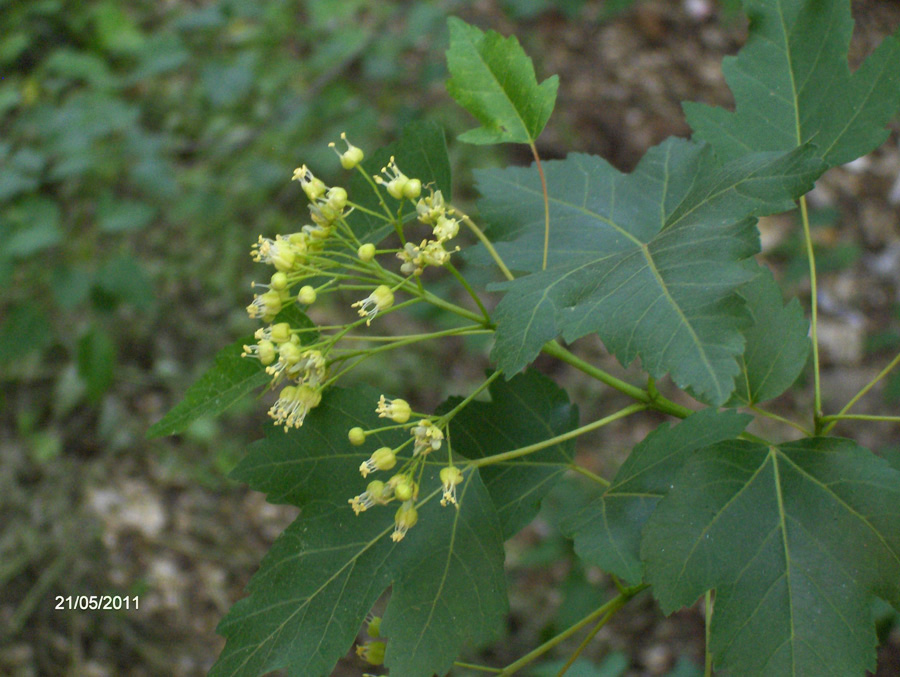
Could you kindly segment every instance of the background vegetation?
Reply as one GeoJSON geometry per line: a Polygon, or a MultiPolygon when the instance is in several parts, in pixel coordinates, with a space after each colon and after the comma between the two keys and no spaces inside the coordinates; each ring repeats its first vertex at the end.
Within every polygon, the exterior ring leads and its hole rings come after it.
{"type": "MultiPolygon", "coordinates": [[[[220,421],[199,421],[181,438],[146,442],[143,434],[210,363],[216,350],[253,328],[244,311],[254,270],[248,252],[257,235],[292,231],[306,211],[290,171],[305,161],[327,180],[338,164],[326,144],[345,130],[356,145],[373,150],[414,119],[426,116],[445,125],[450,139],[470,124],[443,92],[446,17],[452,13],[522,39],[543,75],[561,73],[560,101],[541,148],[547,158],[577,149],[601,153],[627,170],[647,147],[672,133],[686,132],[677,104],[686,97],[720,103],[725,95],[717,65],[722,53],[734,53],[744,30],[732,3],[545,0],[518,2],[267,0],[156,1],[0,0],[0,436],[0,673],[16,675],[204,674],[221,645],[213,626],[238,595],[266,546],[294,516],[225,479],[247,442],[258,437],[265,405],[248,399],[220,421]],[[141,612],[56,612],[55,595],[140,594],[141,612]]],[[[828,379],[852,392],[869,379],[884,353],[900,346],[897,286],[900,268],[896,134],[893,147],[821,185],[818,202],[820,262],[827,264],[825,324],[832,332],[828,379]]],[[[609,582],[572,564],[568,543],[538,525],[510,545],[509,564],[517,584],[507,646],[492,650],[511,656],[584,614],[609,582]]],[[[597,641],[596,664],[581,665],[583,675],[689,674],[702,642],[702,620],[694,610],[663,624],[649,600],[597,641]]],[[[431,406],[482,369],[476,358],[461,363],[449,354],[412,357],[378,378],[385,389],[431,406]]],[[[603,448],[593,462],[598,473],[614,469],[618,456],[657,424],[651,417],[643,426],[619,428],[584,443],[603,448]]],[[[783,268],[787,286],[800,245],[785,235],[789,224],[771,222],[766,254],[783,268]]],[[[862,25],[887,34],[900,18],[900,2],[854,3],[862,25]]],[[[457,193],[465,194],[469,166],[501,159],[451,141],[457,193]]],[[[883,614],[886,671],[900,652],[890,612],[883,614]]],[[[591,407],[610,396],[567,376],[573,396],[591,407]]],[[[891,454],[897,431],[884,426],[859,441],[891,454]]],[[[870,412],[900,400],[900,380],[892,380],[870,412]]],[[[809,396],[802,387],[785,398],[786,407],[809,396]]],[[[586,340],[583,351],[599,360],[599,347],[586,340]]],[[[348,660],[349,675],[361,668],[348,660]]]]}

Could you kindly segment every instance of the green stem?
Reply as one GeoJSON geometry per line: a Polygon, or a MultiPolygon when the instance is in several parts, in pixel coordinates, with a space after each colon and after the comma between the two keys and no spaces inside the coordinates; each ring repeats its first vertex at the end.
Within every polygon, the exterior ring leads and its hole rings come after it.
{"type": "Polygon", "coordinates": [[[570,656],[558,673],[556,677],[564,677],[565,673],[568,671],[590,642],[596,635],[599,631],[609,620],[618,608],[613,608],[600,618],[600,619],[570,656]]]}
{"type": "MultiPolygon", "coordinates": [[[[365,317],[361,317],[360,319],[343,326],[339,331],[332,335],[324,337],[323,343],[327,343],[329,348],[337,343],[347,334],[351,331],[359,327],[363,324],[369,325],[370,321],[365,317]]],[[[377,313],[382,316],[391,313],[420,302],[420,299],[414,298],[392,306],[377,313]]]]}
{"type": "Polygon", "coordinates": [[[598,619],[616,612],[635,596],[647,588],[649,584],[640,584],[640,585],[629,588],[564,631],[554,637],[516,661],[507,666],[499,673],[501,677],[507,677],[514,674],[518,670],[524,667],[576,633],[582,628],[598,619]]]}
{"type": "Polygon", "coordinates": [[[554,341],[550,341],[543,346],[542,351],[561,360],[592,377],[653,409],[681,418],[685,418],[693,413],[691,409],[675,403],[660,395],[652,396],[645,390],[627,383],[596,367],[578,357],[554,341]]]}
{"type": "Polygon", "coordinates": [[[600,484],[605,487],[607,487],[611,484],[610,481],[574,463],[567,466],[568,469],[583,475],[595,482],[600,484]]]}
{"type": "Polygon", "coordinates": [[[478,323],[481,327],[490,328],[490,323],[486,324],[484,317],[481,316],[453,303],[447,301],[426,290],[422,290],[420,295],[423,300],[437,307],[439,307],[474,322],[478,323]]]}
{"type": "Polygon", "coordinates": [[[900,422],[900,416],[874,415],[858,415],[848,414],[842,415],[831,415],[825,416],[821,419],[823,423],[830,422],[829,425],[823,432],[830,430],[838,421],[843,420],[881,421],[892,422],[900,422]]]}
{"type": "MultiPolygon", "coordinates": [[[[432,332],[426,333],[405,335],[401,337],[386,335],[371,336],[361,335],[350,335],[342,337],[342,341],[356,341],[378,343],[383,343],[396,342],[399,338],[406,339],[416,337],[426,340],[429,338],[440,338],[444,335],[443,331],[455,331],[453,330],[443,330],[440,332],[432,332]]],[[[480,335],[493,333],[493,330],[485,329],[480,325],[473,325],[469,327],[459,327],[457,333],[451,335],[480,335]]]]}
{"type": "Polygon", "coordinates": [[[826,419],[832,422],[824,428],[823,433],[829,432],[834,426],[840,418],[851,418],[845,415],[856,403],[860,399],[873,387],[900,363],[900,354],[898,354],[881,372],[857,393],[841,410],[837,416],[828,416],[823,418],[823,423],[826,419]]]}
{"type": "Polygon", "coordinates": [[[810,275],[811,297],[811,337],[813,352],[814,376],[814,434],[819,434],[821,430],[822,405],[820,377],[820,362],[817,335],[817,279],[814,249],[811,234],[808,210],[805,196],[802,196],[799,201],[803,231],[810,275]]]}
{"type": "Polygon", "coordinates": [[[503,373],[498,369],[488,377],[471,393],[450,411],[440,417],[439,428],[448,423],[477,396],[487,388],[495,380],[503,373]]]}
{"type": "Polygon", "coordinates": [[[361,164],[357,164],[356,169],[359,171],[378,197],[379,202],[387,216],[387,221],[393,223],[394,223],[394,219],[393,215],[385,202],[376,182],[373,179],[365,170],[361,164]]]}
{"type": "Polygon", "coordinates": [[[755,405],[750,405],[748,408],[755,413],[760,415],[780,422],[790,426],[798,430],[808,436],[812,436],[814,434],[806,428],[799,424],[786,418],[758,407],[755,405]]]}
{"type": "Polygon", "coordinates": [[[331,384],[356,367],[363,361],[377,354],[420,342],[440,338],[467,333],[472,330],[481,330],[480,324],[474,327],[459,327],[431,333],[410,335],[396,340],[394,342],[363,350],[351,351],[336,356],[332,362],[340,360],[342,362],[356,357],[360,358],[328,379],[327,384],[331,384]]]}
{"type": "Polygon", "coordinates": [[[508,281],[512,281],[514,277],[500,256],[491,242],[479,227],[466,215],[454,207],[454,211],[485,247],[496,264],[508,281]]]}
{"type": "Polygon", "coordinates": [[[456,661],[452,664],[457,667],[478,671],[497,674],[502,673],[502,669],[495,668],[458,661],[456,661]]]}
{"type": "Polygon", "coordinates": [[[550,223],[549,196],[545,177],[539,155],[535,144],[532,141],[529,145],[533,154],[541,183],[544,206],[545,223],[544,236],[542,266],[542,271],[547,269],[549,245],[550,223]]]}
{"type": "Polygon", "coordinates": [[[507,461],[527,455],[569,440],[640,411],[646,410],[648,405],[640,403],[635,403],[615,413],[565,433],[547,439],[537,443],[501,453],[485,457],[471,461],[468,465],[477,468],[507,461]]]}
{"type": "Polygon", "coordinates": [[[468,282],[459,272],[453,264],[448,261],[445,266],[464,288],[476,304],[483,315],[485,323],[490,324],[491,320],[490,316],[488,312],[477,294],[468,282]]]}

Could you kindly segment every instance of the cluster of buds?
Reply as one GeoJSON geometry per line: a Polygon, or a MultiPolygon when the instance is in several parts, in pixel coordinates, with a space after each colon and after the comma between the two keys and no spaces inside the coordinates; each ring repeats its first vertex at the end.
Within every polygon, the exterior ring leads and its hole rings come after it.
{"type": "Polygon", "coordinates": [[[402,540],[407,532],[418,521],[418,514],[415,504],[419,491],[419,485],[413,478],[410,472],[403,472],[393,475],[387,482],[380,480],[374,480],[369,483],[363,493],[347,500],[356,515],[376,506],[383,506],[395,501],[400,501],[400,506],[395,515],[395,525],[391,538],[396,542],[402,540]]]}
{"type": "Polygon", "coordinates": [[[310,410],[318,406],[321,400],[321,389],[305,384],[295,386],[290,385],[283,388],[278,399],[269,411],[269,415],[274,419],[276,425],[283,425],[286,433],[290,427],[300,427],[310,410]]]}
{"type": "Polygon", "coordinates": [[[276,235],[273,239],[260,237],[251,250],[251,257],[256,262],[273,266],[275,270],[268,284],[253,284],[254,288],[260,287],[265,290],[255,295],[247,310],[251,318],[260,319],[268,325],[255,332],[256,344],[244,346],[242,356],[259,360],[276,385],[286,380],[291,382],[282,388],[278,399],[268,412],[277,424],[287,429],[301,426],[309,411],[321,402],[321,391],[326,375],[326,358],[320,350],[304,347],[300,339],[301,330],[292,328],[288,322],[274,322],[279,313],[294,302],[307,306],[315,302],[318,290],[304,282],[305,278],[323,273],[317,257],[324,249],[339,220],[345,216],[348,200],[347,191],[340,187],[329,187],[304,164],[293,172],[293,179],[298,181],[310,202],[311,223],[302,227],[300,231],[287,235],[276,235]],[[299,285],[299,292],[293,291],[299,285]]]}
{"type": "Polygon", "coordinates": [[[413,456],[417,456],[421,455],[424,456],[440,448],[444,437],[444,435],[440,428],[430,421],[425,419],[418,422],[410,431],[414,438],[413,456]]]}
{"type": "Polygon", "coordinates": [[[294,170],[292,180],[297,180],[310,202],[309,207],[312,224],[304,226],[301,230],[308,240],[308,245],[315,251],[321,251],[323,244],[333,232],[336,222],[344,217],[347,213],[348,195],[345,189],[339,186],[328,187],[322,180],[315,177],[305,164],[294,170]]]}
{"type": "MultiPolygon", "coordinates": [[[[356,646],[356,651],[357,655],[371,665],[382,665],[386,648],[385,641],[368,641],[362,644],[356,646]]],[[[378,640],[381,636],[380,628],[382,618],[375,616],[370,616],[367,620],[367,626],[366,631],[369,637],[378,640]]],[[[367,677],[365,673],[363,677],[367,677]]]]}
{"type": "MultiPolygon", "coordinates": [[[[417,423],[409,425],[413,437],[414,449],[412,455],[394,475],[385,481],[376,479],[369,482],[364,493],[347,500],[357,515],[376,506],[383,506],[395,501],[401,502],[394,520],[394,530],[391,538],[395,541],[401,541],[407,532],[419,520],[415,504],[419,491],[419,485],[415,478],[421,476],[427,454],[440,448],[444,435],[439,426],[424,418],[417,423]]],[[[401,398],[387,399],[382,395],[377,403],[376,412],[380,418],[387,418],[405,428],[412,415],[410,404],[401,398]]],[[[398,463],[397,450],[384,446],[379,448],[359,466],[360,474],[365,478],[374,472],[392,470],[398,463]]],[[[441,504],[456,503],[455,486],[461,482],[462,474],[452,466],[457,474],[446,475],[443,471],[440,478],[444,486],[444,500],[441,504]]],[[[353,427],[348,432],[348,439],[355,447],[364,444],[367,434],[361,427],[353,427]]]]}
{"type": "Polygon", "coordinates": [[[430,266],[440,267],[449,262],[451,253],[445,248],[445,243],[455,237],[459,230],[459,221],[452,217],[453,210],[445,204],[441,191],[432,191],[431,194],[418,200],[416,207],[419,222],[432,227],[433,239],[423,240],[418,246],[408,242],[397,255],[402,262],[400,271],[406,275],[421,275],[425,267],[430,266]]]}
{"type": "Polygon", "coordinates": [[[392,197],[398,200],[408,199],[409,200],[415,200],[420,196],[422,188],[422,181],[416,178],[410,178],[403,173],[397,165],[392,155],[387,166],[382,168],[381,172],[385,176],[377,175],[373,177],[376,183],[384,186],[388,193],[392,197]]]}

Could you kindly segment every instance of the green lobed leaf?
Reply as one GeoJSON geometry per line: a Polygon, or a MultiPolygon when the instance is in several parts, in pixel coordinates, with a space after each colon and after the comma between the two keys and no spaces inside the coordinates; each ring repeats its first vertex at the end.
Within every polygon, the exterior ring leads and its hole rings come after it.
{"type": "Polygon", "coordinates": [[[166,413],[164,417],[151,426],[147,432],[147,437],[152,438],[181,433],[195,420],[204,416],[221,414],[248,393],[269,382],[272,378],[265,371],[259,361],[241,357],[244,345],[253,342],[252,337],[245,337],[219,351],[215,357],[213,366],[190,387],[181,401],[166,413]]]}
{"type": "MultiPolygon", "coordinates": [[[[401,171],[410,178],[418,178],[424,186],[432,183],[434,190],[440,190],[447,201],[451,200],[451,170],[444,132],[438,124],[427,121],[416,121],[405,127],[399,140],[366,157],[361,164],[369,174],[378,173],[393,156],[401,171]]],[[[347,221],[360,241],[377,243],[394,230],[389,223],[357,209],[349,215],[347,221]]],[[[348,191],[351,201],[379,214],[383,214],[384,210],[378,198],[367,181],[355,171],[349,180],[348,191]]],[[[397,214],[398,202],[388,195],[384,189],[379,189],[392,214],[397,214]]],[[[412,218],[415,214],[415,204],[408,201],[403,201],[403,219],[412,218]]]]}
{"type": "MultiPolygon", "coordinates": [[[[538,372],[529,370],[506,381],[497,379],[489,387],[491,402],[473,402],[455,416],[450,426],[453,451],[469,459],[478,459],[530,445],[575,429],[578,424],[578,409],[552,380],[538,372]]],[[[542,499],[571,464],[574,456],[574,439],[522,457],[479,469],[500,519],[505,540],[531,522],[537,513],[542,499]]],[[[452,409],[461,399],[453,397],[440,407],[438,412],[452,409]]]]}
{"type": "MultiPolygon", "coordinates": [[[[809,147],[788,153],[759,153],[719,167],[709,147],[671,138],[647,153],[633,173],[624,176],[599,157],[576,154],[565,160],[544,163],[550,199],[551,230],[547,270],[490,287],[507,292],[494,313],[497,329],[492,358],[510,376],[534,359],[545,342],[561,334],[568,342],[596,331],[612,353],[626,366],[639,356],[645,370],[657,379],[668,372],[681,388],[690,388],[700,400],[720,406],[730,397],[739,368],[737,358],[743,352],[746,311],[736,289],[754,275],[746,260],[759,249],[753,217],[791,209],[795,197],[810,189],[821,165],[809,147]]],[[[480,207],[495,240],[514,240],[496,247],[511,269],[540,272],[544,230],[543,201],[539,178],[533,169],[514,168],[479,172],[480,207]]]]}
{"type": "Polygon", "coordinates": [[[870,608],[875,597],[881,597],[900,609],[900,473],[853,441],[834,438],[812,438],[776,446],[740,441],[723,442],[698,452],[673,481],[674,486],[660,503],[645,528],[641,554],[645,562],[647,579],[666,614],[693,602],[708,589],[716,589],[715,612],[712,620],[711,651],[718,667],[742,675],[860,675],[875,666],[876,637],[870,608]]]}
{"type": "Polygon", "coordinates": [[[737,103],[735,113],[697,103],[684,103],[685,114],[696,135],[712,144],[723,161],[760,151],[789,150],[812,142],[829,167],[848,162],[878,147],[888,136],[887,124],[900,106],[900,31],[885,39],[856,72],[850,74],[847,59],[853,24],[848,0],[743,0],[750,22],[750,36],[739,56],[724,59],[723,71],[737,103]]]}
{"type": "MultiPolygon", "coordinates": [[[[446,674],[464,647],[472,647],[497,639],[508,609],[504,567],[503,533],[490,496],[477,472],[466,472],[464,481],[458,488],[459,511],[451,507],[441,507],[436,495],[420,510],[419,522],[402,542],[403,558],[394,563],[394,574],[391,598],[382,623],[382,631],[388,639],[385,663],[393,674],[427,677],[446,674]]],[[[429,479],[432,486],[440,484],[436,466],[429,479]]]]}
{"type": "MultiPolygon", "coordinates": [[[[167,412],[165,416],[148,429],[147,438],[154,438],[183,432],[195,420],[202,417],[219,415],[252,391],[270,382],[272,378],[258,360],[241,357],[244,345],[256,341],[251,337],[245,337],[219,351],[214,359],[214,364],[186,392],[184,399],[167,412]]],[[[312,322],[295,304],[291,304],[276,317],[276,322],[287,322],[294,328],[311,328],[315,326],[312,322]]],[[[301,342],[305,344],[315,340],[315,333],[301,334],[301,342]]]]}
{"type": "Polygon", "coordinates": [[[674,428],[665,423],[652,432],[634,448],[604,492],[578,512],[565,519],[560,526],[564,534],[573,539],[576,553],[584,560],[635,585],[643,580],[643,566],[640,559],[641,531],[662,497],[668,493],[673,478],[695,451],[712,444],[735,437],[743,431],[753,417],[729,411],[719,412],[713,409],[705,409],[691,415],[674,428]]]}
{"type": "Polygon", "coordinates": [[[350,427],[383,428],[384,421],[374,414],[379,392],[365,386],[349,390],[330,388],[299,430],[286,433],[272,425],[231,475],[268,494],[269,500],[302,506],[301,515],[278,540],[249,585],[250,595],[233,607],[217,629],[228,641],[211,675],[256,675],[279,669],[304,677],[327,675],[352,644],[369,610],[384,590],[391,586],[391,597],[381,628],[388,641],[386,663],[394,673],[414,677],[446,673],[463,646],[493,639],[507,609],[501,527],[479,474],[468,470],[458,490],[460,509],[439,506],[441,458],[429,464],[421,483],[418,522],[398,544],[390,539],[396,505],[373,508],[356,517],[347,500],[364,491],[367,481],[360,477],[358,467],[380,446],[396,447],[410,437],[406,430],[389,429],[368,435],[365,446],[351,447],[346,436],[350,427]]]}
{"type": "Polygon", "coordinates": [[[452,16],[448,21],[450,32],[450,46],[446,54],[448,68],[452,76],[446,85],[451,96],[481,123],[481,127],[469,131],[459,136],[460,140],[475,144],[492,144],[508,142],[532,144],[543,129],[553,110],[559,82],[555,74],[538,85],[532,62],[514,36],[505,38],[493,31],[484,32],[452,16]]]}
{"type": "Polygon", "coordinates": [[[745,300],[754,322],[743,331],[746,342],[736,387],[729,404],[733,406],[753,405],[777,397],[793,384],[806,364],[810,343],[808,335],[809,325],[797,298],[784,306],[781,291],[768,268],[759,267],[757,276],[738,291],[745,300]]]}

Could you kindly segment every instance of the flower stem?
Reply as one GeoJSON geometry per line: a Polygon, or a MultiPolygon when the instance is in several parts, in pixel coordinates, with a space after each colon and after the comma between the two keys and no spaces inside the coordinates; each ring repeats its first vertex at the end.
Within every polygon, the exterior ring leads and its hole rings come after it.
{"type": "Polygon", "coordinates": [[[328,379],[329,384],[333,383],[367,359],[379,353],[392,350],[416,343],[439,338],[469,333],[474,330],[481,330],[480,324],[475,326],[459,327],[430,333],[409,335],[395,339],[391,342],[372,348],[361,350],[348,351],[335,357],[329,362],[344,361],[357,357],[358,359],[328,379]]]}
{"type": "Polygon", "coordinates": [[[448,261],[445,266],[463,287],[474,301],[483,315],[485,323],[490,324],[491,320],[490,316],[479,297],[472,287],[456,268],[453,264],[448,261]]]}
{"type": "MultiPolygon", "coordinates": [[[[882,371],[856,394],[841,410],[836,416],[827,416],[822,419],[822,422],[831,421],[823,430],[823,434],[829,432],[840,419],[853,418],[858,418],[845,415],[856,403],[860,399],[873,387],[900,363],[900,354],[898,354],[882,371]]],[[[864,419],[862,420],[883,420],[882,419],[864,419]]]]}
{"type": "Polygon", "coordinates": [[[468,465],[476,468],[499,463],[507,461],[527,455],[574,438],[640,411],[647,409],[648,405],[639,403],[635,403],[613,414],[570,431],[544,440],[540,442],[505,452],[485,457],[471,461],[468,465]]]}
{"type": "Polygon", "coordinates": [[[814,249],[811,235],[809,217],[806,199],[803,195],[799,201],[803,231],[809,268],[811,292],[811,337],[813,352],[814,374],[814,431],[817,435],[821,431],[822,403],[820,377],[820,362],[817,335],[817,279],[814,249]]]}
{"type": "Polygon", "coordinates": [[[876,415],[855,415],[851,414],[843,415],[833,415],[825,416],[821,419],[823,423],[829,423],[828,427],[822,432],[826,432],[838,422],[842,420],[882,421],[895,422],[900,422],[900,416],[876,415]]]}
{"type": "Polygon", "coordinates": [[[685,418],[694,412],[688,408],[673,402],[660,395],[652,396],[645,390],[627,383],[596,367],[578,357],[560,345],[555,340],[547,343],[543,346],[542,351],[561,360],[626,395],[659,411],[681,418],[685,418]]]}
{"type": "Polygon", "coordinates": [[[473,233],[485,247],[496,264],[508,281],[512,281],[514,277],[499,255],[489,238],[483,232],[469,217],[460,211],[454,205],[454,212],[457,213],[463,222],[473,233]]]}
{"type": "Polygon", "coordinates": [[[508,677],[535,660],[577,632],[582,628],[599,618],[610,617],[627,603],[631,599],[649,586],[648,584],[641,584],[625,590],[614,598],[573,625],[516,661],[507,666],[499,673],[501,677],[508,677]]]}
{"type": "Polygon", "coordinates": [[[451,410],[440,417],[440,426],[448,423],[477,396],[487,388],[495,380],[503,373],[498,369],[489,376],[463,400],[451,410]]]}
{"type": "Polygon", "coordinates": [[[502,669],[494,668],[486,666],[479,665],[467,663],[459,661],[456,661],[452,664],[457,667],[478,671],[497,674],[502,673],[502,669]]]}
{"type": "Polygon", "coordinates": [[[550,223],[549,198],[545,175],[544,174],[541,161],[535,144],[533,141],[529,144],[531,149],[539,175],[541,183],[544,206],[545,223],[544,236],[542,266],[541,270],[546,270],[548,259],[550,223]]]}
{"type": "Polygon", "coordinates": [[[580,474],[605,487],[607,487],[611,484],[610,481],[574,463],[568,466],[569,469],[580,474]]]}
{"type": "Polygon", "coordinates": [[[613,608],[603,615],[594,627],[590,631],[576,649],[570,656],[558,673],[557,677],[563,677],[569,669],[581,654],[590,642],[618,609],[619,608],[613,608]]]}
{"type": "MultiPolygon", "coordinates": [[[[384,200],[378,186],[371,176],[363,167],[361,163],[355,167],[369,184],[372,189],[378,197],[379,202],[387,216],[386,221],[393,223],[396,229],[397,225],[394,221],[394,217],[384,200]]],[[[401,231],[401,240],[402,238],[402,229],[401,231]]]]}
{"type": "Polygon", "coordinates": [[[812,436],[814,434],[806,428],[799,424],[786,418],[753,405],[748,408],[756,414],[781,422],[798,430],[808,436],[812,436]]]}

